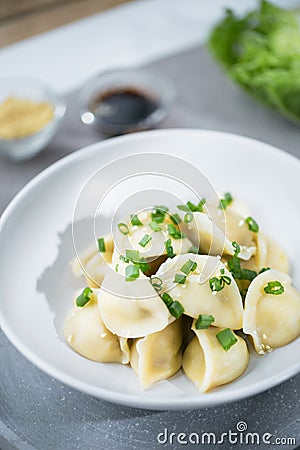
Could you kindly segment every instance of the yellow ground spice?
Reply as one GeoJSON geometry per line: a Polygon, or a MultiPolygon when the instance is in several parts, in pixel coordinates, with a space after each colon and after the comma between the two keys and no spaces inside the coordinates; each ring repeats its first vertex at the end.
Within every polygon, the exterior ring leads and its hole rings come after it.
{"type": "Polygon", "coordinates": [[[22,98],[9,97],[0,104],[0,138],[5,139],[12,139],[21,138],[35,134],[53,119],[54,113],[54,106],[47,102],[36,102],[28,99],[22,98]]]}

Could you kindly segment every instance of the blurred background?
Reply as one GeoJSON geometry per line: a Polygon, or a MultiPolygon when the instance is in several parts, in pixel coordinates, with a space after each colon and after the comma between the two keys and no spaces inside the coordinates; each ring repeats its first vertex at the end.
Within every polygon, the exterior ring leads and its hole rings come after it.
{"type": "Polygon", "coordinates": [[[125,3],[130,0],[0,0],[0,40],[1,46],[9,45],[15,42],[52,29],[79,19],[105,10],[112,7],[125,3]]]}

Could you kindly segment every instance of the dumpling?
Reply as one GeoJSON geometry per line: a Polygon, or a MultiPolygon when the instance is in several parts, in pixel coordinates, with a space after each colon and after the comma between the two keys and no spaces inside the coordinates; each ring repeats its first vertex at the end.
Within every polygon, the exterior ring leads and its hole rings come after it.
{"type": "Polygon", "coordinates": [[[241,200],[235,197],[234,197],[232,201],[232,202],[229,203],[226,209],[227,210],[232,211],[236,213],[243,218],[249,217],[250,215],[250,211],[246,204],[241,200]]]}
{"type": "Polygon", "coordinates": [[[245,299],[244,332],[252,336],[253,342],[256,350],[259,354],[263,354],[273,349],[284,345],[297,338],[300,334],[300,294],[291,284],[291,280],[289,276],[283,273],[273,270],[267,270],[259,275],[251,282],[245,299]]]}
{"type": "Polygon", "coordinates": [[[232,332],[237,341],[226,351],[218,340],[216,336],[223,329],[211,326],[207,329],[200,330],[196,330],[194,323],[192,328],[196,335],[186,348],[183,357],[183,369],[186,374],[195,384],[201,391],[205,392],[219,386],[223,385],[232,381],[239,377],[246,369],[249,361],[249,355],[246,343],[241,337],[232,332]]]}
{"type": "MultiPolygon", "coordinates": [[[[130,353],[127,340],[121,339],[116,335],[110,332],[105,326],[101,318],[98,307],[96,293],[94,292],[89,302],[83,307],[77,307],[76,304],[64,323],[64,336],[67,343],[72,348],[78,353],[87,358],[99,362],[113,362],[125,364],[129,364],[129,357],[130,353]]],[[[80,290],[75,294],[75,298],[80,294],[80,290]]]]}
{"type": "MultiPolygon", "coordinates": [[[[214,256],[223,254],[232,255],[234,254],[234,248],[231,241],[227,238],[222,230],[209,218],[207,214],[200,212],[193,212],[193,220],[187,224],[183,223],[182,228],[184,232],[189,238],[195,246],[200,246],[201,252],[214,256]]],[[[240,259],[249,259],[255,253],[256,249],[252,244],[249,248],[245,245],[241,244],[241,251],[239,255],[240,259]]],[[[233,212],[230,217],[234,214],[233,212]]]]}
{"type": "Polygon", "coordinates": [[[79,255],[75,257],[71,263],[72,269],[75,276],[79,277],[83,275],[86,279],[87,283],[90,287],[96,288],[100,286],[104,278],[107,267],[107,263],[111,263],[112,259],[112,255],[114,247],[112,236],[107,236],[104,238],[105,246],[105,252],[99,252],[99,250],[95,244],[89,247],[83,252],[79,255]]]}
{"type": "Polygon", "coordinates": [[[102,319],[108,329],[112,332],[120,336],[128,338],[136,338],[145,336],[163,329],[174,319],[170,314],[166,306],[151,284],[149,279],[140,273],[139,278],[133,281],[126,281],[123,270],[124,267],[120,262],[119,267],[119,272],[115,272],[112,267],[107,273],[102,284],[101,288],[98,292],[98,302],[102,319]]]}
{"type": "Polygon", "coordinates": [[[177,320],[161,331],[157,332],[136,340],[132,345],[130,363],[132,367],[138,376],[142,387],[145,389],[157,381],[167,379],[176,373],[181,368],[182,356],[181,352],[182,336],[181,321],[177,320]]]}
{"type": "Polygon", "coordinates": [[[243,324],[243,308],[241,296],[235,280],[222,262],[216,257],[204,255],[187,254],[185,255],[179,255],[172,259],[168,259],[165,263],[161,265],[155,276],[162,280],[162,292],[167,292],[175,300],[180,302],[184,308],[184,313],[196,319],[200,314],[207,315],[213,315],[215,319],[214,326],[227,327],[234,329],[241,329],[243,324]],[[186,282],[181,284],[174,281],[177,274],[182,274],[181,267],[190,260],[197,263],[197,268],[186,276],[186,282]],[[210,285],[210,279],[219,278],[224,275],[230,284],[226,284],[219,292],[213,291],[210,285]]]}
{"type": "Polygon", "coordinates": [[[286,273],[290,272],[289,271],[289,263],[288,258],[285,252],[282,247],[278,244],[278,242],[273,239],[269,237],[266,238],[267,242],[267,250],[266,267],[270,267],[275,270],[286,273]]]}
{"type": "Polygon", "coordinates": [[[119,231],[116,232],[116,245],[112,260],[113,264],[118,264],[120,255],[124,255],[126,249],[138,250],[141,256],[145,258],[150,268],[149,274],[155,273],[159,266],[167,257],[166,241],[170,240],[170,245],[174,254],[178,254],[187,253],[192,246],[192,242],[180,232],[180,227],[171,221],[169,213],[165,214],[163,222],[159,223],[153,222],[151,218],[151,212],[144,211],[134,216],[137,222],[142,225],[132,225],[129,219],[123,223],[129,223],[127,235],[119,231]]]}
{"type": "Polygon", "coordinates": [[[227,208],[224,212],[225,216],[225,233],[228,240],[232,242],[236,241],[242,247],[251,247],[255,249],[256,246],[254,241],[256,233],[255,233],[249,229],[248,225],[245,221],[245,219],[233,210],[227,208]]]}

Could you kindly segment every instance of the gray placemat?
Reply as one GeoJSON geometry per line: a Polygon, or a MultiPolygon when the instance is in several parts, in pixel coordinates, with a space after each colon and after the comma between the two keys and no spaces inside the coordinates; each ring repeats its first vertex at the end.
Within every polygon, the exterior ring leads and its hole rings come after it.
{"type": "MultiPolygon", "coordinates": [[[[0,448],[4,450],[47,450],[152,449],[163,447],[157,441],[157,435],[167,429],[169,433],[215,433],[218,440],[223,432],[236,431],[237,422],[247,422],[248,431],[258,433],[261,440],[264,433],[272,433],[272,442],[277,438],[296,438],[300,444],[300,404],[299,397],[300,375],[264,393],[242,401],[216,408],[181,412],[151,412],[110,404],[74,390],[49,377],[31,364],[13,348],[1,331],[0,334],[0,448]]],[[[203,48],[196,48],[157,62],[150,66],[163,72],[173,80],[178,93],[175,105],[168,118],[160,127],[176,127],[207,128],[238,133],[271,143],[299,157],[300,153],[299,143],[300,129],[273,112],[257,104],[227,80],[203,48]]],[[[35,175],[56,160],[77,149],[103,138],[98,132],[80,123],[75,99],[77,95],[73,94],[67,98],[69,107],[63,127],[46,150],[31,161],[16,164],[0,158],[0,212],[4,208],[17,191],[35,175]]],[[[211,448],[236,449],[240,448],[257,449],[271,448],[265,443],[256,444],[258,438],[254,437],[254,444],[233,444],[225,443],[201,445],[197,448],[211,448]]],[[[196,448],[193,444],[181,445],[165,443],[164,448],[196,448]]],[[[297,448],[296,444],[288,445],[283,443],[275,446],[278,449],[297,448]]]]}

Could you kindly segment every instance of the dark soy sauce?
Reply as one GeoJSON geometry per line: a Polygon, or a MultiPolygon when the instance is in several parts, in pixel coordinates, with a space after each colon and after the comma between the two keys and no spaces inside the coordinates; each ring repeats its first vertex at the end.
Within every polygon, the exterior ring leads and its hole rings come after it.
{"type": "Polygon", "coordinates": [[[124,133],[135,130],[144,121],[159,107],[158,102],[151,98],[148,94],[134,88],[122,88],[118,89],[109,90],[100,94],[91,102],[90,109],[99,120],[104,131],[113,134],[124,133]]]}

